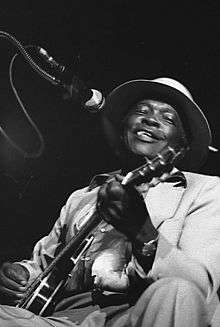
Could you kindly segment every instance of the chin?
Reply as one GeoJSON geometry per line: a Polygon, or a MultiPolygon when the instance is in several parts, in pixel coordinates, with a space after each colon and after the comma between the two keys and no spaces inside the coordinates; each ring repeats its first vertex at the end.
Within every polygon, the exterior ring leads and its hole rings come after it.
{"type": "Polygon", "coordinates": [[[159,144],[153,143],[155,144],[151,144],[145,143],[147,144],[136,144],[131,150],[135,155],[146,158],[151,160],[152,159],[156,156],[161,152],[163,148],[167,146],[167,144],[162,143],[164,144],[158,143],[159,144]]]}
{"type": "Polygon", "coordinates": [[[143,149],[138,148],[132,151],[132,152],[134,156],[141,157],[146,160],[149,159],[153,159],[161,150],[162,149],[157,149],[146,151],[146,149],[143,150],[143,149]]]}
{"type": "Polygon", "coordinates": [[[123,171],[127,172],[133,170],[146,163],[146,156],[143,154],[136,153],[125,148],[123,152],[121,152],[120,157],[121,158],[123,171]]]}

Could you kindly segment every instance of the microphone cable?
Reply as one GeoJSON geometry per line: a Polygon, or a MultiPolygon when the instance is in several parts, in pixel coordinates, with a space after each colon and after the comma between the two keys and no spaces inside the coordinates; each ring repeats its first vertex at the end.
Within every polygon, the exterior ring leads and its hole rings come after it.
{"type": "MultiPolygon", "coordinates": [[[[9,143],[15,149],[26,158],[37,158],[41,156],[45,147],[43,136],[40,131],[36,124],[32,119],[25,108],[25,107],[19,96],[17,91],[14,85],[13,79],[12,68],[15,60],[19,53],[16,53],[13,57],[10,63],[9,68],[9,78],[12,89],[15,96],[21,108],[29,122],[34,129],[40,141],[40,145],[38,150],[33,152],[29,153],[16,144],[16,142],[11,139],[0,124],[0,132],[9,143]]],[[[0,30],[0,37],[5,38],[10,41],[13,45],[17,47],[17,48],[24,58],[39,75],[54,85],[60,85],[60,80],[51,75],[44,70],[39,66],[34,61],[26,50],[28,48],[34,48],[36,47],[31,45],[29,46],[24,46],[14,37],[8,33],[0,30]]]]}
{"type": "MultiPolygon", "coordinates": [[[[11,146],[17,150],[18,152],[24,156],[24,158],[37,158],[41,156],[44,150],[45,146],[45,144],[43,136],[40,130],[29,114],[18,93],[14,84],[13,77],[13,65],[18,54],[15,54],[12,58],[10,62],[9,69],[9,79],[12,90],[20,106],[20,107],[28,121],[36,133],[38,137],[40,143],[39,147],[36,151],[32,152],[28,152],[24,150],[13,141],[7,134],[4,130],[0,124],[0,131],[11,146]]],[[[35,46],[25,46],[25,48],[30,48],[35,46]]]]}

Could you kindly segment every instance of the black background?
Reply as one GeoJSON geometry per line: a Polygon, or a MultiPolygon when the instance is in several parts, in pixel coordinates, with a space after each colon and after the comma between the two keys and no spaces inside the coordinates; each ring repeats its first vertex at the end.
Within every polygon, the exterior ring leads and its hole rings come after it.
{"type": "MultiPolygon", "coordinates": [[[[213,146],[220,147],[219,115],[220,97],[219,93],[220,17],[220,6],[217,1],[184,2],[134,1],[111,0],[94,1],[76,0],[53,3],[25,2],[19,1],[0,5],[0,30],[11,34],[23,45],[38,45],[46,49],[55,58],[81,77],[89,87],[101,90],[104,95],[121,83],[134,78],[153,78],[164,76],[176,78],[188,87],[199,105],[205,113],[210,123],[213,133],[213,146]]],[[[29,113],[44,137],[45,147],[43,154],[37,158],[25,158],[8,143],[1,133],[0,138],[0,260],[11,259],[28,255],[34,242],[50,230],[69,194],[74,190],[87,184],[89,179],[96,173],[117,169],[117,160],[110,151],[102,134],[99,115],[89,113],[72,101],[64,100],[58,89],[38,75],[20,54],[16,59],[13,68],[15,85],[29,113]]],[[[5,38],[1,38],[0,53],[0,125],[9,136],[25,151],[36,151],[39,145],[39,141],[17,102],[10,86],[8,68],[13,55],[18,52],[15,46],[5,38]]],[[[219,154],[210,153],[207,163],[201,168],[200,172],[219,176],[219,154]]]]}

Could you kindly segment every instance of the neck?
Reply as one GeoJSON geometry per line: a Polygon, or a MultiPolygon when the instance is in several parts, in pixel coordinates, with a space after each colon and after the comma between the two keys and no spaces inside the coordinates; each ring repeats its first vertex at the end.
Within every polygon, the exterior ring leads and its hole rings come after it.
{"type": "Polygon", "coordinates": [[[146,158],[144,157],[131,154],[127,155],[123,155],[125,156],[121,157],[121,161],[122,173],[125,175],[129,172],[145,164],[146,162],[146,158]]]}

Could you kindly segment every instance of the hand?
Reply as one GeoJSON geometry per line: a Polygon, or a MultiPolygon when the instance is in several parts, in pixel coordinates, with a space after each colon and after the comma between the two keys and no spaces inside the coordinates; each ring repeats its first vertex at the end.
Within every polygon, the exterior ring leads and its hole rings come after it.
{"type": "Polygon", "coordinates": [[[156,231],[154,227],[151,222],[149,214],[143,198],[138,191],[134,188],[130,186],[123,186],[118,180],[122,180],[122,176],[116,176],[117,180],[111,181],[102,185],[98,193],[97,204],[97,209],[102,218],[107,222],[111,224],[118,230],[124,234],[132,241],[139,240],[145,242],[155,237],[156,231]]]}
{"type": "Polygon", "coordinates": [[[18,302],[23,297],[24,293],[26,290],[27,283],[29,278],[29,273],[27,269],[19,264],[6,262],[2,266],[0,270],[0,293],[2,300],[8,304],[14,304],[18,302]]]}

